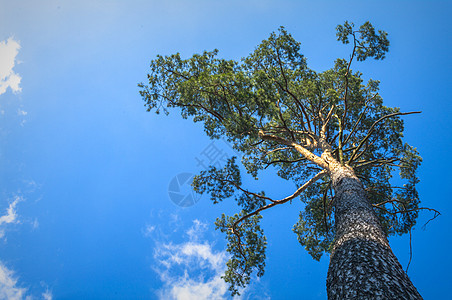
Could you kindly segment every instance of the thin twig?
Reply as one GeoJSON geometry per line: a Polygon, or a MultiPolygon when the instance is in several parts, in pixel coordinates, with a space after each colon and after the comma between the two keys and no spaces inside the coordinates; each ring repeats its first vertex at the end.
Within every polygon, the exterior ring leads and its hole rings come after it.
{"type": "Polygon", "coordinates": [[[408,271],[412,258],[412,228],[410,228],[409,230],[409,234],[410,242],[409,240],[410,256],[409,261],[406,268],[405,273],[409,274],[408,273],[408,271]]]}

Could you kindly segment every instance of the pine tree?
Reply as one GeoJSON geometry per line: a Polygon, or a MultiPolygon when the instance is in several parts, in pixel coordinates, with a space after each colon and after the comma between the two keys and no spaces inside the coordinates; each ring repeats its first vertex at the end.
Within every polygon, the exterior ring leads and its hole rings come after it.
{"type": "Polygon", "coordinates": [[[236,157],[231,157],[224,168],[211,167],[194,178],[193,185],[196,192],[209,194],[214,204],[233,197],[241,208],[240,212],[232,216],[221,215],[215,226],[226,235],[231,256],[224,277],[234,295],[249,282],[254,271],[259,276],[264,275],[266,238],[259,224],[263,211],[299,198],[306,204],[293,229],[301,245],[318,261],[325,252],[331,256],[327,280],[328,299],[422,299],[392,252],[387,239],[391,235],[408,233],[415,224],[420,208],[416,185],[419,181],[415,173],[422,160],[415,148],[403,142],[403,122],[401,116],[419,112],[402,112],[397,108],[385,107],[379,93],[379,82],[371,79],[365,84],[360,72],[352,72],[352,61],[363,61],[369,58],[384,59],[390,45],[385,31],[377,31],[368,21],[356,30],[352,22],[337,26],[337,40],[351,45],[350,59],[337,59],[333,68],[323,72],[316,72],[308,68],[305,57],[300,53],[300,44],[282,27],[265,40],[248,56],[239,61],[218,58],[218,50],[196,54],[188,59],[182,59],[179,54],[158,57],[151,61],[147,84],[139,84],[141,94],[149,111],[168,113],[170,108],[179,108],[183,118],[192,118],[194,122],[203,122],[205,133],[212,139],[225,138],[243,155],[240,169],[236,157]],[[295,182],[296,190],[289,196],[281,200],[266,196],[265,191],[255,192],[247,190],[242,184],[241,173],[244,169],[257,180],[258,172],[274,170],[280,177],[295,182]],[[397,169],[403,184],[393,185],[397,169]]]}

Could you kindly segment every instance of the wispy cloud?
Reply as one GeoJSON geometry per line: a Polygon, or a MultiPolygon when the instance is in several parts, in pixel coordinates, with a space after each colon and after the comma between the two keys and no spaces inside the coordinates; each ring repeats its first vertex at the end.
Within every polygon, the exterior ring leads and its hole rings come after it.
{"type": "MultiPolygon", "coordinates": [[[[17,277],[12,270],[8,269],[0,260],[0,299],[17,300],[30,300],[37,299],[52,300],[53,296],[52,292],[48,288],[40,295],[42,296],[37,298],[29,294],[27,296],[27,288],[21,287],[19,286],[17,277]]],[[[43,282],[42,285],[46,285],[43,282]]]]}
{"type": "Polygon", "coordinates": [[[200,221],[196,219],[193,222],[193,226],[186,232],[189,237],[190,240],[193,241],[197,241],[207,229],[208,228],[207,224],[203,223],[200,221]]]}
{"type": "Polygon", "coordinates": [[[43,299],[46,300],[51,300],[53,299],[53,295],[51,291],[47,289],[42,295],[43,299]]]}
{"type": "Polygon", "coordinates": [[[14,72],[13,68],[15,67],[16,63],[16,57],[20,48],[21,48],[19,42],[10,37],[5,41],[0,41],[0,95],[6,92],[8,86],[15,94],[21,91],[20,83],[22,78],[21,76],[14,72]]]}
{"type": "Polygon", "coordinates": [[[143,231],[144,236],[149,237],[151,237],[153,232],[155,231],[156,227],[154,225],[150,225],[148,224],[143,231]]]}
{"type": "MultiPolygon", "coordinates": [[[[208,225],[196,218],[188,229],[167,234],[162,226],[148,225],[143,229],[143,236],[153,239],[155,244],[154,251],[154,263],[152,267],[162,280],[162,285],[156,293],[159,299],[183,300],[188,299],[231,299],[227,283],[220,277],[224,275],[229,254],[224,250],[216,250],[215,244],[209,241],[206,237],[209,233],[208,225]],[[186,240],[175,244],[174,240],[180,240],[181,232],[186,240]]],[[[240,291],[241,295],[234,299],[241,299],[266,300],[270,299],[267,286],[256,277],[247,288],[240,291]]],[[[170,219],[169,215],[164,220],[179,220],[177,228],[183,228],[183,223],[179,216],[172,214],[170,219]]]]}
{"type": "MultiPolygon", "coordinates": [[[[27,288],[21,287],[18,282],[19,280],[13,271],[7,267],[5,265],[1,260],[0,262],[0,299],[6,299],[10,300],[23,299],[28,300],[37,299],[37,298],[31,295],[27,295],[27,288]]],[[[0,239],[4,239],[6,243],[5,231],[8,224],[15,224],[20,223],[17,211],[17,207],[18,203],[24,200],[22,196],[18,196],[16,195],[5,210],[3,215],[0,215],[0,239]]],[[[46,286],[46,289],[38,299],[50,300],[53,298],[51,291],[46,286]]],[[[33,228],[37,228],[39,224],[36,218],[33,223],[33,228]]]]}
{"type": "Polygon", "coordinates": [[[207,225],[195,219],[193,226],[186,232],[190,240],[181,244],[165,243],[157,244],[154,255],[157,265],[153,268],[159,275],[164,285],[158,293],[159,299],[174,299],[178,300],[193,299],[223,299],[227,298],[227,285],[221,277],[224,272],[227,256],[225,251],[215,251],[212,246],[206,241],[201,241],[202,236],[207,227],[207,225]]]}
{"type": "Polygon", "coordinates": [[[0,216],[0,239],[4,238],[5,234],[5,228],[6,224],[18,223],[17,222],[17,215],[16,208],[17,204],[23,199],[19,196],[15,196],[14,201],[10,203],[4,215],[0,216]]]}
{"type": "Polygon", "coordinates": [[[14,274],[14,272],[10,270],[6,267],[0,262],[0,299],[5,299],[14,300],[23,299],[25,294],[26,290],[25,288],[21,288],[17,286],[17,279],[14,274]]]}
{"type": "MultiPolygon", "coordinates": [[[[9,269],[0,261],[0,299],[23,299],[26,289],[17,286],[17,279],[15,276],[13,271],[9,269]]],[[[4,214],[0,216],[0,238],[3,239],[5,235],[5,228],[7,224],[17,223],[18,216],[16,210],[16,205],[23,199],[19,196],[15,196],[14,201],[10,203],[6,210],[4,214]]]]}
{"type": "MultiPolygon", "coordinates": [[[[23,299],[28,300],[37,299],[37,298],[31,295],[26,295],[27,289],[19,286],[18,279],[15,275],[13,271],[9,269],[0,261],[0,299],[17,300],[21,300],[23,299]]],[[[40,298],[38,299],[51,300],[53,299],[53,294],[47,287],[44,293],[42,293],[40,298]]]]}

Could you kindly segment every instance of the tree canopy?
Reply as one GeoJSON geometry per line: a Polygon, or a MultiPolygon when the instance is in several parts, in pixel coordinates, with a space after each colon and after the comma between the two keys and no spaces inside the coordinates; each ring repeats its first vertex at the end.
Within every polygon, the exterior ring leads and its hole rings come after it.
{"type": "Polygon", "coordinates": [[[182,116],[203,123],[205,132],[212,139],[225,138],[243,155],[240,168],[235,156],[221,169],[212,166],[195,177],[193,187],[198,193],[208,193],[214,204],[233,197],[242,210],[233,216],[224,215],[217,219],[216,227],[226,234],[231,255],[224,278],[229,283],[233,296],[249,282],[254,269],[259,277],[264,275],[266,238],[259,224],[263,210],[300,198],[305,204],[293,229],[301,245],[317,260],[330,249],[335,236],[334,198],[326,153],[343,165],[351,167],[361,181],[387,235],[408,233],[415,224],[420,208],[416,185],[419,181],[415,173],[422,160],[415,148],[403,142],[403,121],[400,116],[417,112],[402,112],[397,108],[385,107],[379,92],[379,81],[371,79],[364,83],[363,74],[350,68],[354,60],[361,61],[371,58],[382,61],[388,51],[389,43],[386,32],[377,30],[368,22],[357,28],[350,22],[337,26],[337,40],[352,47],[349,59],[337,59],[332,68],[323,72],[317,72],[309,68],[299,43],[282,27],[269,35],[252,53],[238,61],[219,58],[217,50],[194,55],[186,60],[179,55],[159,56],[151,62],[147,84],[139,84],[141,94],[149,111],[168,113],[170,108],[179,108],[182,116]],[[273,170],[282,178],[293,181],[297,188],[289,197],[274,200],[262,191],[249,191],[242,184],[243,169],[257,179],[260,171],[273,170]],[[400,179],[393,179],[397,169],[400,179]]]}

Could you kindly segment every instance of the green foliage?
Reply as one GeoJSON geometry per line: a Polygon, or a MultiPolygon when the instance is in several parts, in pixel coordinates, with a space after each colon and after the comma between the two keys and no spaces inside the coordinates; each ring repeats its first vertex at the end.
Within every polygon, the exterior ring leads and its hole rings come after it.
{"type": "Polygon", "coordinates": [[[370,22],[366,22],[360,27],[358,31],[353,31],[354,24],[346,21],[343,25],[337,25],[337,40],[345,44],[349,44],[349,36],[351,35],[355,37],[354,40],[356,48],[357,58],[358,61],[363,61],[369,57],[372,57],[377,60],[385,58],[385,54],[389,49],[389,41],[387,38],[387,33],[383,31],[379,30],[377,35],[374,28],[370,22]],[[359,33],[359,37],[357,40],[355,33],[359,33]]]}
{"type": "Polygon", "coordinates": [[[304,211],[300,212],[299,220],[294,226],[293,230],[297,235],[299,243],[302,245],[315,260],[319,260],[324,252],[328,252],[335,236],[334,219],[332,216],[332,209],[330,197],[328,197],[328,194],[331,190],[327,182],[316,183],[312,188],[309,188],[301,197],[306,204],[304,211]],[[324,191],[323,195],[315,194],[319,189],[324,191]]]}
{"type": "Polygon", "coordinates": [[[267,243],[263,231],[260,227],[259,222],[262,216],[258,214],[249,218],[239,227],[235,228],[234,223],[240,218],[244,216],[245,212],[243,211],[239,214],[235,214],[233,217],[222,215],[215,223],[217,229],[226,234],[228,242],[227,251],[232,255],[227,264],[227,270],[222,278],[230,284],[229,290],[232,292],[232,296],[239,295],[239,289],[245,287],[250,281],[252,272],[256,269],[259,277],[263,276],[265,265],[265,251],[267,243]]]}
{"type": "Polygon", "coordinates": [[[263,191],[259,193],[251,193],[241,188],[241,177],[238,165],[235,162],[237,157],[233,157],[228,160],[226,165],[222,170],[212,166],[207,170],[202,172],[193,178],[192,186],[195,192],[202,194],[206,192],[210,195],[211,200],[215,204],[235,195],[235,200],[243,209],[247,214],[265,205],[266,201],[265,193],[263,191]]]}
{"type": "Polygon", "coordinates": [[[200,175],[194,177],[192,184],[195,191],[201,194],[207,191],[210,196],[213,203],[217,203],[234,195],[237,186],[241,186],[241,180],[240,171],[236,163],[235,164],[236,156],[227,161],[226,167],[220,170],[211,165],[207,171],[202,171],[200,175]]]}
{"type": "MultiPolygon", "coordinates": [[[[196,54],[185,60],[179,54],[158,57],[151,62],[148,83],[139,85],[147,109],[167,113],[170,108],[179,108],[184,118],[192,118],[194,122],[202,122],[207,135],[212,138],[226,137],[243,156],[242,163],[247,172],[257,179],[259,172],[268,169],[274,170],[282,178],[293,181],[298,188],[324,168],[308,155],[320,157],[325,152],[342,164],[352,167],[362,182],[387,234],[403,234],[410,230],[417,218],[419,199],[415,187],[418,182],[416,170],[422,160],[414,148],[402,142],[403,123],[399,109],[384,106],[379,93],[379,82],[371,79],[365,84],[361,72],[353,72],[350,67],[353,60],[363,61],[368,58],[384,59],[389,46],[386,32],[378,31],[367,21],[355,31],[353,23],[346,22],[337,27],[337,39],[343,43],[353,45],[351,59],[337,59],[331,69],[319,73],[309,69],[298,42],[282,27],[259,45],[251,54],[239,61],[218,58],[218,50],[196,54]],[[396,169],[400,170],[400,179],[405,185],[392,186],[396,169]],[[295,144],[307,150],[301,153],[295,144]]],[[[225,278],[234,293],[247,284],[254,268],[262,276],[265,256],[265,238],[257,223],[260,211],[282,202],[275,201],[262,192],[254,193],[243,188],[240,171],[235,158],[231,158],[223,169],[211,167],[194,178],[193,187],[198,193],[208,193],[215,204],[231,197],[243,208],[242,213],[233,217],[224,216],[217,221],[217,226],[229,238],[228,250],[232,255],[225,278]]],[[[317,261],[324,252],[328,252],[334,237],[334,210],[330,179],[328,175],[308,187],[299,197],[306,205],[293,229],[300,242],[317,261]]]]}

